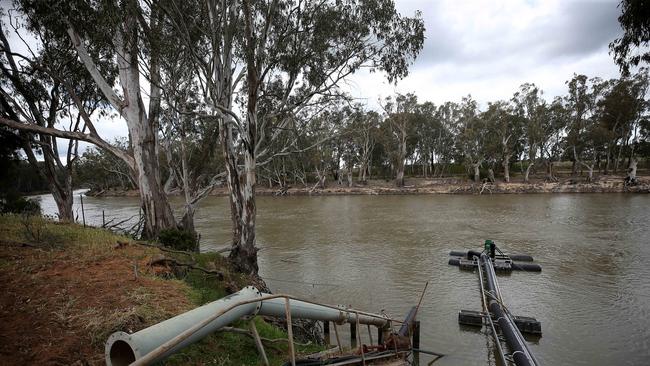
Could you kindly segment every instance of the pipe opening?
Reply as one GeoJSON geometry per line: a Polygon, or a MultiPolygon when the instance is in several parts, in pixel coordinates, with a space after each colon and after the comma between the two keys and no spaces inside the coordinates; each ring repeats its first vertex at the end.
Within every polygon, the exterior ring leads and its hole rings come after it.
{"type": "Polygon", "coordinates": [[[118,340],[111,345],[110,352],[110,361],[112,366],[127,366],[135,361],[136,357],[134,352],[129,344],[126,341],[118,340]]]}

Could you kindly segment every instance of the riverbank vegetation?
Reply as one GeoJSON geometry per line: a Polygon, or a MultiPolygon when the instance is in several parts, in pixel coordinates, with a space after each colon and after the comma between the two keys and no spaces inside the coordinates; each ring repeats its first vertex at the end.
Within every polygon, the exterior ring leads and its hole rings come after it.
{"type": "MultiPolygon", "coordinates": [[[[0,215],[0,280],[3,284],[3,295],[0,299],[0,320],[3,324],[0,334],[0,364],[29,364],[104,365],[104,342],[113,331],[134,332],[210,301],[215,300],[254,282],[251,278],[233,271],[227,260],[216,254],[182,253],[165,251],[101,229],[87,228],[74,224],[51,221],[38,216],[0,215]],[[202,270],[172,264],[169,260],[188,263],[202,270]]],[[[256,365],[260,361],[252,338],[241,332],[219,332],[188,348],[166,361],[172,365],[256,365]]],[[[286,333],[280,328],[257,316],[254,320],[261,337],[265,338],[266,350],[272,365],[283,364],[287,354],[286,333]]],[[[307,342],[305,346],[298,345],[299,352],[321,351],[322,346],[307,342]]],[[[248,329],[247,320],[231,325],[238,329],[248,329]]]]}

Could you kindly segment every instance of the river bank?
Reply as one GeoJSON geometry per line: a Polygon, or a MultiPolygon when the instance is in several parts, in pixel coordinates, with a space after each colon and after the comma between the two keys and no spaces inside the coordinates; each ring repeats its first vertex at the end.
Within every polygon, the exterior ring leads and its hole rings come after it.
{"type": "MultiPolygon", "coordinates": [[[[173,253],[149,246],[101,229],[87,228],[74,224],[62,224],[37,217],[0,216],[0,280],[3,295],[0,299],[0,365],[104,365],[104,343],[109,335],[116,331],[134,332],[236,291],[255,280],[231,271],[226,260],[215,253],[173,253]],[[191,264],[202,269],[170,264],[170,260],[191,264]]],[[[258,356],[253,339],[243,334],[219,332],[175,355],[165,362],[169,365],[201,365],[205,364],[246,365],[258,364],[258,356]]],[[[285,332],[257,316],[254,320],[261,338],[286,339],[285,332]]],[[[272,365],[282,364],[286,355],[286,342],[281,341],[266,348],[272,365]]],[[[320,349],[319,345],[299,348],[305,353],[320,349]]],[[[247,320],[233,324],[240,329],[249,329],[247,320]]]]}
{"type": "MultiPolygon", "coordinates": [[[[315,196],[338,195],[407,195],[430,194],[515,194],[538,193],[650,193],[650,177],[638,177],[638,183],[633,186],[627,186],[624,181],[624,176],[598,176],[591,184],[583,179],[562,178],[555,182],[548,182],[542,179],[533,179],[528,183],[516,180],[510,182],[478,183],[456,178],[443,178],[433,179],[415,178],[407,179],[405,187],[395,187],[392,181],[382,180],[371,180],[365,185],[354,183],[351,188],[345,184],[329,183],[324,189],[316,188],[312,185],[290,185],[284,188],[276,186],[271,187],[258,185],[256,189],[256,194],[262,196],[315,196]]],[[[107,190],[90,190],[85,195],[94,196],[119,197],[138,197],[138,190],[128,190],[111,189],[107,190]]],[[[213,196],[224,196],[228,194],[226,187],[216,187],[209,194],[213,196]]],[[[180,195],[180,191],[172,191],[169,195],[180,195]]]]}

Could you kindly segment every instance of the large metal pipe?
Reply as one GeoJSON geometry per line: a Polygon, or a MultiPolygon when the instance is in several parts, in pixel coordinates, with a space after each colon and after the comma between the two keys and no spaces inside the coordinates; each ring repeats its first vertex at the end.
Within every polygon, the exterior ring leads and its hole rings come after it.
{"type": "MultiPolygon", "coordinates": [[[[225,326],[245,316],[263,315],[285,318],[285,297],[279,297],[263,299],[272,295],[262,293],[253,287],[247,287],[238,292],[218,300],[202,306],[132,334],[121,332],[113,333],[106,342],[105,351],[106,365],[119,366],[128,365],[144,357],[151,358],[150,363],[160,361],[225,326]],[[220,313],[218,317],[167,350],[160,346],[175,342],[171,341],[197,325],[220,313]],[[146,357],[145,356],[155,350],[158,354],[154,353],[146,357]]],[[[356,317],[359,316],[359,323],[383,327],[389,326],[391,320],[382,315],[360,312],[340,306],[322,305],[290,298],[291,317],[326,321],[356,323],[356,317]]]]}
{"type": "MultiPolygon", "coordinates": [[[[357,314],[354,310],[350,310],[342,306],[333,307],[316,304],[290,298],[291,317],[321,321],[330,321],[338,323],[356,323],[357,314]]],[[[285,299],[281,298],[263,300],[258,313],[259,315],[285,318],[285,299]]],[[[388,326],[390,320],[385,317],[377,314],[365,315],[363,312],[358,315],[360,324],[382,327],[388,326]]]]}
{"type": "MultiPolygon", "coordinates": [[[[207,304],[134,333],[117,332],[112,334],[108,339],[105,346],[105,359],[107,365],[118,366],[125,366],[139,359],[197,323],[211,315],[227,309],[233,304],[259,298],[263,295],[253,287],[246,287],[240,291],[216,301],[207,304]]],[[[261,306],[259,301],[238,306],[228,311],[186,339],[156,358],[155,362],[163,359],[183,348],[198,341],[204,337],[246,315],[254,315],[261,306]]]]}
{"type": "Polygon", "coordinates": [[[486,283],[489,297],[488,304],[492,317],[496,319],[509,347],[514,361],[517,366],[533,366],[537,364],[524,339],[510,315],[503,309],[500,291],[493,266],[489,256],[484,253],[480,256],[480,261],[486,273],[486,283]]]}

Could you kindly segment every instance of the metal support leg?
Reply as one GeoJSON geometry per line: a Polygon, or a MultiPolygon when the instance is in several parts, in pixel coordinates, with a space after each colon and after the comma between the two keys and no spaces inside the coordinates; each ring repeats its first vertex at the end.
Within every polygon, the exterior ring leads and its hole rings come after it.
{"type": "Polygon", "coordinates": [[[361,352],[362,364],[364,366],[366,366],[365,356],[360,336],[361,330],[360,331],[359,315],[360,314],[356,313],[356,322],[357,338],[360,354],[361,352]]]}
{"type": "Polygon", "coordinates": [[[330,328],[329,321],[323,321],[323,332],[324,342],[326,346],[329,346],[330,344],[330,328]]]}
{"type": "Polygon", "coordinates": [[[252,333],[257,349],[260,355],[265,366],[269,366],[269,362],[266,354],[260,337],[256,328],[254,319],[251,319],[250,324],[250,329],[252,333]]]}
{"type": "Polygon", "coordinates": [[[357,347],[357,330],[356,323],[350,323],[350,341],[351,349],[353,349],[357,347]]]}
{"type": "Polygon", "coordinates": [[[335,323],[333,323],[334,330],[338,348],[339,348],[339,352],[342,353],[342,346],[338,330],[337,324],[335,323]]]}
{"type": "Polygon", "coordinates": [[[291,358],[291,362],[292,366],[296,366],[295,354],[293,336],[291,316],[290,306],[290,302],[289,298],[285,298],[285,313],[287,322],[288,344],[291,358]]]}
{"type": "MultiPolygon", "coordinates": [[[[420,321],[415,321],[413,325],[412,342],[412,348],[415,349],[419,349],[420,347],[420,321]]],[[[414,351],[413,356],[414,365],[419,365],[419,352],[414,351]]]]}

